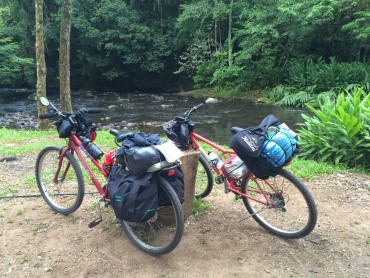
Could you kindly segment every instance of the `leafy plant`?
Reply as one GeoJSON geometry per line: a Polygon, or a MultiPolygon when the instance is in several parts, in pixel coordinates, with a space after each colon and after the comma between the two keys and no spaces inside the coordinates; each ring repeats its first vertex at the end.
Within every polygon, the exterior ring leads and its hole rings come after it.
{"type": "Polygon", "coordinates": [[[204,213],[211,208],[211,205],[208,203],[204,202],[204,200],[202,199],[196,199],[195,197],[194,201],[193,212],[192,212],[195,217],[197,217],[201,214],[204,213]]]}
{"type": "Polygon", "coordinates": [[[365,93],[364,89],[360,89],[351,94],[347,92],[342,92],[335,101],[326,96],[319,104],[319,108],[317,109],[310,105],[307,106],[310,111],[313,112],[314,116],[302,115],[305,121],[299,130],[299,138],[302,149],[301,156],[314,159],[333,162],[336,164],[343,164],[350,167],[362,167],[366,169],[370,169],[370,163],[368,158],[370,157],[370,92],[365,93]]]}
{"type": "Polygon", "coordinates": [[[314,101],[314,98],[312,92],[314,88],[313,86],[309,88],[311,92],[307,91],[297,91],[297,89],[293,87],[277,86],[272,91],[274,95],[275,99],[277,99],[276,104],[280,105],[291,106],[304,107],[307,103],[311,103],[311,105],[314,101]]]}

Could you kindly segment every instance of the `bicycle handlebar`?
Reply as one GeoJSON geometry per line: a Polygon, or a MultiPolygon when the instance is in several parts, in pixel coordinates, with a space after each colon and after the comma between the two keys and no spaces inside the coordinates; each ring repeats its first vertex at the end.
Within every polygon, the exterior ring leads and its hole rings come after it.
{"type": "MultiPolygon", "coordinates": [[[[59,115],[65,118],[71,115],[71,114],[66,112],[62,112],[54,110],[40,115],[39,118],[39,119],[43,120],[44,119],[51,118],[55,117],[59,115]]],[[[84,113],[88,113],[92,114],[101,113],[102,111],[102,109],[92,109],[82,108],[78,110],[73,116],[74,117],[78,115],[83,115],[84,113]]]]}
{"type": "Polygon", "coordinates": [[[42,120],[43,119],[51,118],[56,116],[59,114],[55,111],[53,111],[43,114],[42,114],[38,117],[42,120]]]}
{"type": "Polygon", "coordinates": [[[201,107],[205,105],[205,103],[201,103],[197,105],[190,109],[184,113],[186,118],[189,118],[192,113],[201,107]]]}

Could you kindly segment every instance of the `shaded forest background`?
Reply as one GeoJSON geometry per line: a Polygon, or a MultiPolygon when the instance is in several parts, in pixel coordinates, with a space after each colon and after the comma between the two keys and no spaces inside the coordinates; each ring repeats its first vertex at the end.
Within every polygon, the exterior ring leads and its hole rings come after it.
{"type": "MultiPolygon", "coordinates": [[[[369,83],[370,39],[370,0],[307,0],[303,1],[281,0],[202,0],[192,1],[170,0],[73,0],[71,40],[71,89],[113,90],[125,92],[139,91],[156,92],[185,90],[212,86],[218,90],[229,88],[239,92],[284,86],[284,90],[293,87],[302,87],[306,90],[324,91],[339,85],[359,84],[365,86],[369,83]]],[[[13,0],[0,0],[0,87],[13,88],[34,88],[36,83],[35,42],[35,1],[13,0]]],[[[48,88],[58,89],[59,39],[62,0],[44,1],[45,47],[48,88]]]]}

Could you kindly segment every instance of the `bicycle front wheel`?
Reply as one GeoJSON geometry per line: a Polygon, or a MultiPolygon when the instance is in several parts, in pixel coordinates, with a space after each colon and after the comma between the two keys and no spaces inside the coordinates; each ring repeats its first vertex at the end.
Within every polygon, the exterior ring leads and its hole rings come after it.
{"type": "Polygon", "coordinates": [[[242,199],[248,211],[259,224],[268,231],[280,237],[294,239],[303,237],[309,234],[315,227],[317,220],[317,210],[314,199],[304,184],[292,174],[285,169],[281,169],[276,177],[272,177],[267,180],[262,180],[258,179],[254,180],[250,177],[246,177],[241,184],[241,192],[261,201],[266,201],[264,193],[267,198],[267,205],[254,200],[244,197],[242,199]]]}
{"type": "Polygon", "coordinates": [[[78,209],[82,202],[84,197],[84,182],[81,170],[74,156],[68,151],[60,161],[60,155],[62,148],[54,146],[49,146],[42,150],[37,157],[35,171],[38,188],[45,202],[55,211],[62,214],[67,215],[78,209]]]}
{"type": "Polygon", "coordinates": [[[160,175],[156,175],[158,188],[159,190],[163,190],[163,194],[167,196],[169,206],[158,207],[155,215],[147,221],[143,223],[131,222],[120,220],[124,232],[133,243],[137,247],[144,252],[153,256],[163,255],[172,251],[179,243],[182,237],[184,229],[184,217],[182,207],[178,197],[170,184],[164,179],[160,175]]]}
{"type": "Polygon", "coordinates": [[[201,154],[199,158],[199,160],[195,184],[195,198],[199,199],[200,198],[204,198],[208,196],[212,190],[213,188],[213,175],[212,170],[206,158],[201,154]]]}

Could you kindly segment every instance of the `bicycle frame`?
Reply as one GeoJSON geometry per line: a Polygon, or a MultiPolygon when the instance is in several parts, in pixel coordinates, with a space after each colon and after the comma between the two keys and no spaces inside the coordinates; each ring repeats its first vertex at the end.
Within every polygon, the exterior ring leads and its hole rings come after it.
{"type": "MultiPolygon", "coordinates": [[[[104,190],[101,184],[96,177],[93,172],[90,166],[84,156],[83,153],[86,155],[99,170],[102,175],[106,178],[108,178],[108,174],[103,168],[100,163],[89,154],[84,147],[82,143],[75,134],[72,132],[68,140],[68,145],[63,148],[59,160],[58,168],[53,181],[57,181],[62,163],[63,157],[69,150],[72,154],[75,153],[81,162],[83,166],[88,173],[91,180],[93,182],[99,193],[107,201],[107,193],[108,195],[107,189],[104,190]]],[[[70,164],[68,164],[62,176],[63,180],[66,177],[70,164]]]]}
{"type": "MultiPolygon", "coordinates": [[[[226,149],[215,143],[211,141],[192,131],[189,135],[190,140],[192,148],[199,150],[208,161],[211,166],[213,171],[215,172],[217,176],[223,175],[222,171],[216,168],[208,158],[208,156],[200,145],[198,141],[200,141],[206,144],[219,151],[224,158],[227,154],[232,155],[236,153],[232,150],[226,149]]],[[[223,177],[224,184],[227,189],[237,195],[256,201],[267,206],[270,204],[269,199],[267,195],[263,189],[260,183],[249,170],[246,175],[242,177],[237,181],[239,181],[248,176],[257,184],[259,190],[251,190],[251,192],[259,192],[263,194],[264,200],[258,199],[250,195],[242,193],[239,186],[237,186],[235,180],[229,180],[225,177],[223,177]]],[[[262,182],[265,182],[273,191],[277,192],[269,182],[266,180],[262,182]]]]}

